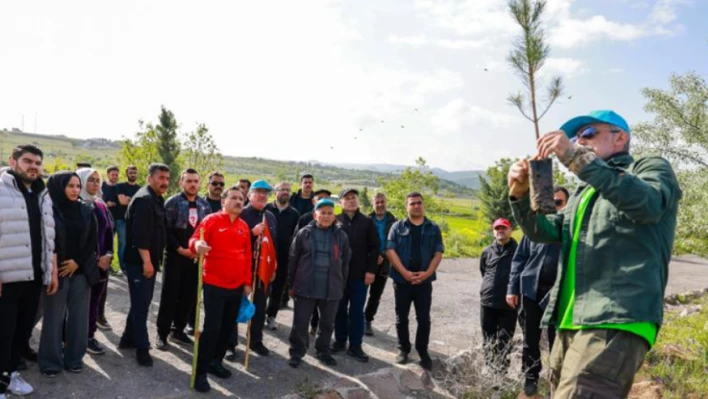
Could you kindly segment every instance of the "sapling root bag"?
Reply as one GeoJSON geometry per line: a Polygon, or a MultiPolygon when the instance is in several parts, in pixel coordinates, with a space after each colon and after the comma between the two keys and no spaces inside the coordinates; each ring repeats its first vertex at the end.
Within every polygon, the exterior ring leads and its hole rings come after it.
{"type": "Polygon", "coordinates": [[[535,212],[543,214],[551,214],[556,213],[554,198],[553,171],[552,160],[548,158],[540,160],[529,160],[530,190],[530,195],[531,209],[535,212]]]}

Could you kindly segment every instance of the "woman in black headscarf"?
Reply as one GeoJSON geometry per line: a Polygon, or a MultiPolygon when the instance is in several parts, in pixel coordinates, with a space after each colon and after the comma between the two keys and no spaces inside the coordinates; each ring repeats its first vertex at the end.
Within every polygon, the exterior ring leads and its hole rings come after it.
{"type": "Polygon", "coordinates": [[[72,172],[59,172],[49,177],[47,185],[53,203],[57,242],[57,260],[59,268],[59,290],[54,296],[44,296],[44,318],[41,335],[38,361],[41,372],[48,377],[56,377],[63,369],[75,373],[83,371],[82,359],[86,352],[88,340],[88,318],[91,287],[99,282],[99,272],[97,266],[97,223],[92,205],[79,200],[81,185],[79,176],[72,172]],[[66,316],[65,347],[62,346],[65,316],[66,316]]]}

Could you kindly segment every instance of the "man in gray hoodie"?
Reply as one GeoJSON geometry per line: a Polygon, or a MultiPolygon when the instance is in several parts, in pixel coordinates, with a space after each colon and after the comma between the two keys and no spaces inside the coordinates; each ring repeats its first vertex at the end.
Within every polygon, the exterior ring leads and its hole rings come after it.
{"type": "Polygon", "coordinates": [[[331,356],[330,344],[334,326],[334,320],[340,300],[343,296],[351,257],[348,235],[335,223],[334,204],[330,199],[321,199],[315,206],[314,216],[315,220],[297,233],[290,250],[288,268],[289,295],[294,299],[294,310],[293,323],[289,339],[291,345],[289,365],[296,368],[300,365],[309,345],[308,324],[315,308],[319,309],[320,317],[319,330],[315,344],[318,359],[326,365],[335,366],[337,361],[331,356]]]}

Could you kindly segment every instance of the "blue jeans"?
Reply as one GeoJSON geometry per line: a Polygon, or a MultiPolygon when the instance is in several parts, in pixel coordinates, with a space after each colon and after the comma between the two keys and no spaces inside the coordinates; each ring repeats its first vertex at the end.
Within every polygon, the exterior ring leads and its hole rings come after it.
{"type": "Polygon", "coordinates": [[[119,264],[122,271],[126,274],[126,270],[124,262],[124,254],[126,242],[126,224],[125,220],[116,220],[116,230],[118,237],[118,254],[119,264]]]}
{"type": "Polygon", "coordinates": [[[337,343],[346,343],[348,338],[350,346],[359,346],[362,344],[365,325],[364,309],[367,295],[368,287],[363,280],[349,280],[344,295],[339,304],[339,308],[335,320],[335,338],[337,343]]]}
{"type": "Polygon", "coordinates": [[[156,279],[154,274],[151,279],[146,279],[143,275],[143,265],[128,263],[126,267],[130,298],[131,303],[127,318],[125,329],[121,339],[122,343],[129,346],[133,346],[138,350],[150,348],[147,326],[147,321],[150,305],[153,298],[154,288],[156,279]]]}

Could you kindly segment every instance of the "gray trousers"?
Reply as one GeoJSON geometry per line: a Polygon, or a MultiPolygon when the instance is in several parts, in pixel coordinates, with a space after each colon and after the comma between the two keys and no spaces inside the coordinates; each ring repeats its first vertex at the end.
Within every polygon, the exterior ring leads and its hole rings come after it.
{"type": "Polygon", "coordinates": [[[313,312],[316,307],[319,311],[320,316],[319,327],[315,344],[316,351],[319,353],[330,353],[330,345],[334,327],[334,321],[340,300],[319,300],[300,296],[296,296],[294,300],[293,323],[289,338],[290,346],[289,352],[291,357],[300,359],[304,357],[309,347],[309,335],[308,330],[313,312]]]}
{"type": "Polygon", "coordinates": [[[51,371],[60,371],[66,368],[82,366],[82,359],[86,352],[88,340],[88,316],[91,290],[85,275],[81,274],[62,279],[61,288],[52,296],[43,295],[44,305],[43,322],[38,357],[39,368],[42,372],[51,371]],[[67,316],[66,329],[66,345],[63,349],[62,341],[64,337],[63,331],[65,316],[67,316]]]}

